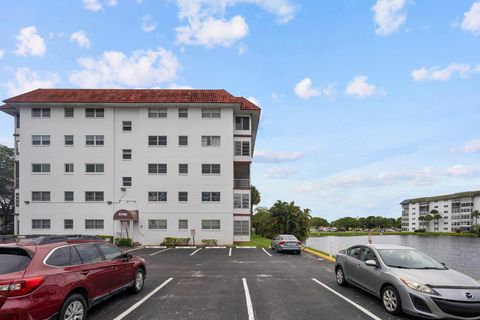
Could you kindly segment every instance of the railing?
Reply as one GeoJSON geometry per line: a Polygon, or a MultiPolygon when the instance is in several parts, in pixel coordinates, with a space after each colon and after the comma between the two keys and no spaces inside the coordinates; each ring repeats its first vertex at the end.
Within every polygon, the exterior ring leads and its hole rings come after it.
{"type": "Polygon", "coordinates": [[[234,188],[237,189],[249,189],[250,187],[250,179],[234,179],[234,188]]]}

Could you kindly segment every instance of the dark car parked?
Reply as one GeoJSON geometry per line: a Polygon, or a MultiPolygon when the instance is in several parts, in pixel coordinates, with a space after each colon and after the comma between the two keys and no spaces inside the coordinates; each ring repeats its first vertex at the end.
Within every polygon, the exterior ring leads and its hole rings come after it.
{"type": "Polygon", "coordinates": [[[142,291],[146,272],[146,265],[144,259],[125,253],[115,246],[95,237],[89,236],[75,236],[71,237],[57,236],[39,236],[32,238],[18,239],[14,241],[0,243],[0,319],[18,320],[45,319],[57,318],[63,320],[71,319],[80,320],[86,319],[88,309],[100,302],[121,291],[128,289],[135,293],[142,291]]]}

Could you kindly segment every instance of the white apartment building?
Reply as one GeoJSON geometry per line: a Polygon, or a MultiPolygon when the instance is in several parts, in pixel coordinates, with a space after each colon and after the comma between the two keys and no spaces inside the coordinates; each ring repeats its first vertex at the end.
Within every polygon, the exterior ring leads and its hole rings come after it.
{"type": "Polygon", "coordinates": [[[250,170],[261,109],[243,97],[235,97],[224,90],[134,90],[112,89],[38,89],[6,100],[0,110],[15,117],[16,183],[15,231],[19,234],[88,234],[127,237],[143,244],[159,244],[167,237],[195,238],[195,244],[200,244],[202,239],[215,239],[220,244],[230,244],[235,241],[248,241],[250,237],[250,170]]]}
{"type": "MultiPolygon", "coordinates": [[[[447,232],[468,231],[476,223],[476,219],[472,216],[472,212],[476,210],[480,210],[480,191],[469,191],[464,192],[438,196],[408,199],[401,202],[402,208],[402,231],[414,231],[418,229],[423,229],[434,232],[447,232]],[[437,220],[433,220],[429,222],[421,221],[420,217],[430,214],[432,210],[436,210],[443,218],[437,220]]],[[[480,224],[480,217],[477,222],[480,224]]]]}

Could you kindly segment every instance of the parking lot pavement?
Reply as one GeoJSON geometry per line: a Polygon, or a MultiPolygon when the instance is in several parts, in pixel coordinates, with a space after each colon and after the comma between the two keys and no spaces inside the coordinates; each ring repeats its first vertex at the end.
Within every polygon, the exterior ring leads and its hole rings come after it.
{"type": "Polygon", "coordinates": [[[122,293],[94,307],[89,313],[89,319],[141,320],[158,319],[172,320],[179,319],[242,319],[249,320],[318,319],[364,319],[385,320],[410,319],[406,317],[393,317],[384,311],[379,300],[362,291],[352,287],[340,287],[336,285],[333,270],[333,264],[306,253],[300,255],[288,254],[279,254],[272,251],[253,248],[175,249],[149,248],[130,252],[143,257],[147,260],[148,273],[143,292],[137,295],[122,293]]]}

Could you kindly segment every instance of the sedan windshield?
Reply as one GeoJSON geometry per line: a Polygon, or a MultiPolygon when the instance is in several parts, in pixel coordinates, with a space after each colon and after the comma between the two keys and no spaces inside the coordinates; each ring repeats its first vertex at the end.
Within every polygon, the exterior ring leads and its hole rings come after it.
{"type": "Polygon", "coordinates": [[[378,251],[382,259],[386,265],[390,267],[410,269],[439,269],[443,270],[447,268],[433,258],[422,252],[417,250],[407,249],[380,249],[378,251]]]}
{"type": "Polygon", "coordinates": [[[283,235],[282,238],[284,240],[297,240],[297,238],[295,236],[291,235],[283,235]]]}

